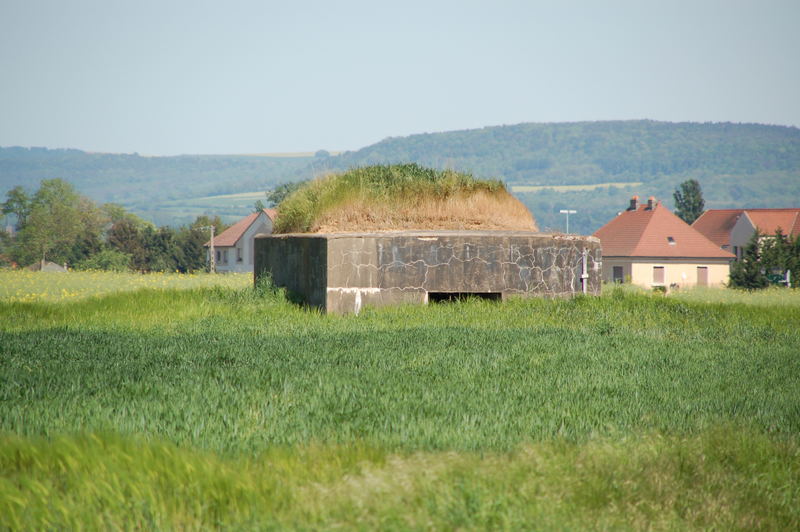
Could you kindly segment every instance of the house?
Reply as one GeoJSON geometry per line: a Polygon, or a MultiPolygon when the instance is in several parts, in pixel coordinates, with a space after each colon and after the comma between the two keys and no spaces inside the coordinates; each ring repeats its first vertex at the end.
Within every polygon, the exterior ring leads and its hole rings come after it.
{"type": "Polygon", "coordinates": [[[733,253],[737,259],[741,259],[743,250],[756,231],[766,235],[773,235],[779,229],[786,235],[794,237],[800,234],[800,208],[787,208],[783,209],[711,209],[704,212],[691,226],[720,247],[733,253]]]}
{"type": "Polygon", "coordinates": [[[634,196],[627,209],[594,233],[601,241],[603,258],[603,279],[607,282],[628,282],[649,288],[671,288],[697,286],[722,286],[728,281],[730,262],[734,259],[734,255],[722,249],[671,212],[652,197],[644,204],[639,205],[638,196],[634,196]]]}
{"type": "Polygon", "coordinates": [[[49,261],[42,260],[35,263],[27,267],[28,270],[35,271],[65,273],[69,271],[66,263],[62,265],[49,261]]]}
{"type": "MultiPolygon", "coordinates": [[[[252,213],[236,223],[215,237],[213,242],[215,256],[216,270],[221,273],[234,272],[252,272],[254,268],[254,236],[261,233],[272,233],[277,213],[274,209],[264,209],[261,211],[252,213]]],[[[210,259],[211,240],[205,244],[210,259]]]]}

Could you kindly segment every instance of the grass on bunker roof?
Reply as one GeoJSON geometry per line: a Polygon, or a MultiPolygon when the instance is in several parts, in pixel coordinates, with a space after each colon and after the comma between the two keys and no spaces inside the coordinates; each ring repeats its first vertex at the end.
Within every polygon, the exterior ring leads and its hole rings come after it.
{"type": "Polygon", "coordinates": [[[450,170],[438,170],[411,164],[397,164],[354,168],[342,173],[328,175],[307,183],[281,202],[275,229],[276,233],[424,229],[489,229],[538,230],[533,216],[522,203],[510,194],[501,181],[478,179],[469,174],[450,170]]]}

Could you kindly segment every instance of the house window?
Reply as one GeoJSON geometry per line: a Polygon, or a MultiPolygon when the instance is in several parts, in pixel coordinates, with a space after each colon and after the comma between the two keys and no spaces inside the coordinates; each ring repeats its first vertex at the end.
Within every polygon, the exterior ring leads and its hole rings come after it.
{"type": "Polygon", "coordinates": [[[703,266],[697,266],[697,286],[708,286],[708,268],[703,266]]]}
{"type": "Polygon", "coordinates": [[[665,274],[663,266],[653,266],[653,284],[662,285],[665,283],[665,274]]]}
{"type": "Polygon", "coordinates": [[[615,283],[623,283],[624,279],[623,267],[621,266],[613,266],[612,281],[615,283]]]}
{"type": "Polygon", "coordinates": [[[217,263],[221,262],[222,256],[221,251],[217,250],[219,251],[216,251],[216,261],[217,263]]]}
{"type": "Polygon", "coordinates": [[[242,249],[237,247],[236,250],[237,257],[236,260],[238,262],[242,262],[243,260],[242,253],[242,249]]]}
{"type": "Polygon", "coordinates": [[[222,262],[226,264],[228,263],[228,251],[227,249],[223,251],[223,258],[222,262]]]}

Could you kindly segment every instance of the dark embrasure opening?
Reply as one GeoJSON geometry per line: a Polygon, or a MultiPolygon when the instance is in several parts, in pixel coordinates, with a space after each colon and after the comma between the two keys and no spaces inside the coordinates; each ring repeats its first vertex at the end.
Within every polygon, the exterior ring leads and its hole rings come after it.
{"type": "Polygon", "coordinates": [[[486,300],[497,301],[501,300],[501,292],[428,292],[428,302],[433,303],[463,301],[472,298],[477,298],[486,300]]]}

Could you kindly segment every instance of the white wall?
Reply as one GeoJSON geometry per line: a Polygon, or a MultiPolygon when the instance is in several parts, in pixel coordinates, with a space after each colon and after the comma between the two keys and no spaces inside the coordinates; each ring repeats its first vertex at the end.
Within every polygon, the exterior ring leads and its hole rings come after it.
{"type": "Polygon", "coordinates": [[[270,234],[273,230],[273,222],[266,214],[261,213],[251,225],[244,233],[235,246],[225,247],[218,246],[215,248],[223,254],[227,249],[228,261],[217,261],[216,268],[219,273],[233,272],[253,272],[254,268],[254,236],[260,233],[265,233],[270,234]],[[237,260],[237,253],[241,254],[241,261],[237,260]]]}
{"type": "Polygon", "coordinates": [[[734,252],[736,249],[737,258],[741,258],[743,249],[752,237],[756,229],[748,216],[744,212],[739,218],[731,231],[730,239],[731,243],[731,248],[729,251],[734,252]]]}

